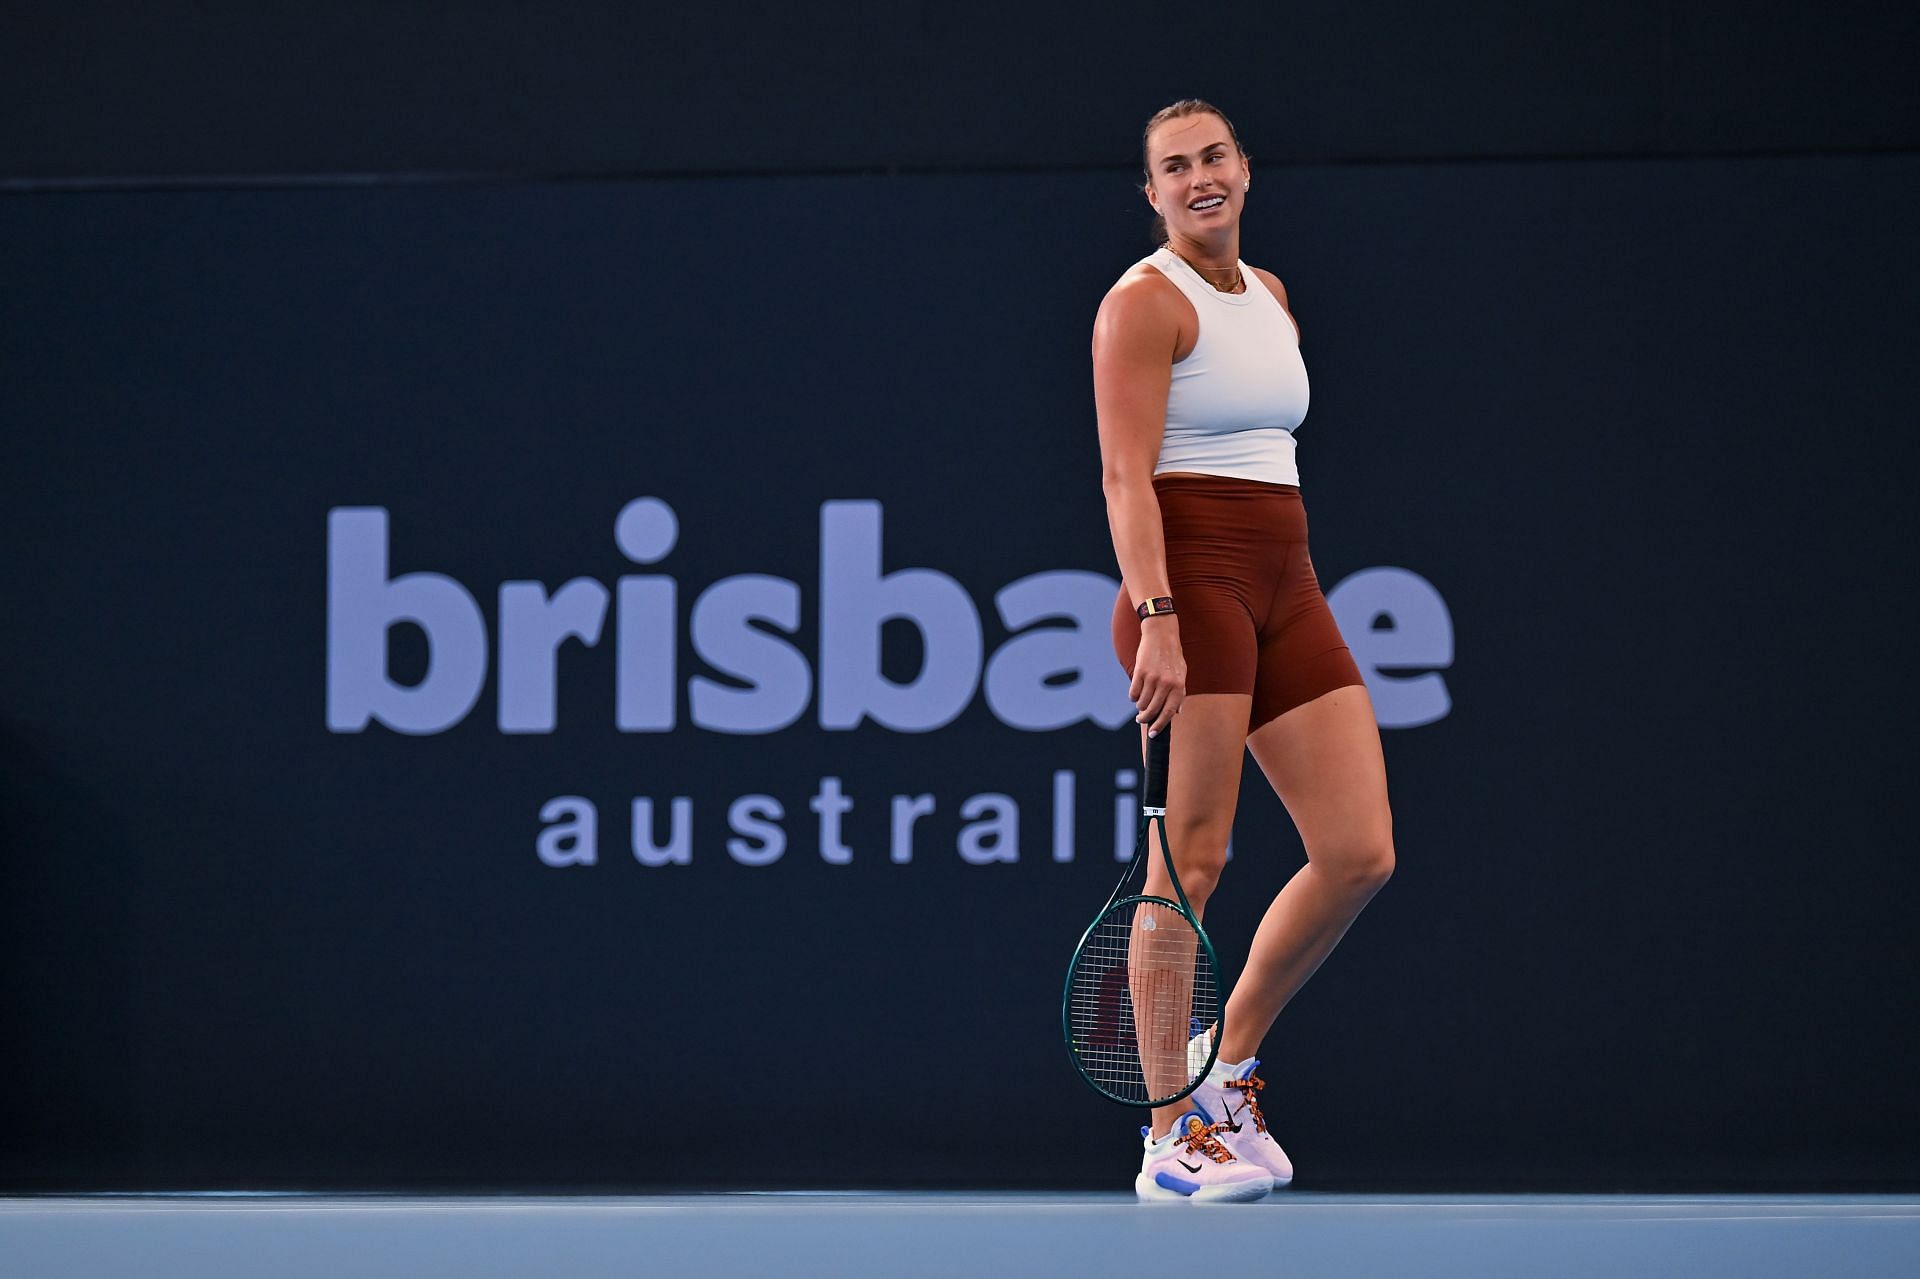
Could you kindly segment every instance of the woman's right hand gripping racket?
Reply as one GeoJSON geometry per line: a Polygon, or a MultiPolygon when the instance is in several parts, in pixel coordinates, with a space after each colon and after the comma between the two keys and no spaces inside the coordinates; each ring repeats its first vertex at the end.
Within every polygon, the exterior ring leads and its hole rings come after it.
{"type": "Polygon", "coordinates": [[[1145,1107],[1169,1105],[1190,1094],[1206,1076],[1217,1057],[1221,1011],[1215,954],[1179,883],[1166,832],[1165,817],[1170,728],[1164,728],[1148,742],[1143,804],[1135,852],[1108,902],[1081,939],[1069,964],[1063,997],[1063,1030],[1073,1062],[1086,1081],[1102,1094],[1124,1104],[1145,1107]],[[1147,835],[1154,829],[1175,899],[1142,894],[1151,853],[1147,835]]]}

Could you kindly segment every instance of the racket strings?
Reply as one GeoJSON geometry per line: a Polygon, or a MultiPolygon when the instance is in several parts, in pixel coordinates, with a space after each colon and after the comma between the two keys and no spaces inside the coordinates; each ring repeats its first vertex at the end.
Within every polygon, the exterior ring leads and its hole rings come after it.
{"type": "Polygon", "coordinates": [[[1095,1086],[1118,1100],[1143,1104],[1182,1094],[1204,1070],[1212,1051],[1208,1034],[1219,1018],[1219,995],[1211,955],[1189,919],[1177,909],[1157,902],[1135,900],[1117,903],[1095,923],[1076,961],[1068,995],[1070,1042],[1080,1066],[1095,1086]]]}

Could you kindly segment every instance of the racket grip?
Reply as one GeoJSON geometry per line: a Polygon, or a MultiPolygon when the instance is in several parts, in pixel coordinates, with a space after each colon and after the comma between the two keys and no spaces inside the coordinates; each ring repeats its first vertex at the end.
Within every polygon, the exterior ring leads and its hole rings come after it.
{"type": "Polygon", "coordinates": [[[1143,806],[1148,809],[1164,810],[1166,803],[1170,733],[1171,725],[1167,725],[1148,741],[1146,760],[1146,780],[1143,796],[1143,806]]]}

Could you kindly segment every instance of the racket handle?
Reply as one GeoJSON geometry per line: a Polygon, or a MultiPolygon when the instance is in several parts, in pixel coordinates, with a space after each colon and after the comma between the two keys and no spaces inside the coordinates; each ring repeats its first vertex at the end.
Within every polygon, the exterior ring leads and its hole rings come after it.
{"type": "Polygon", "coordinates": [[[1166,803],[1170,731],[1169,724],[1148,740],[1146,760],[1146,781],[1142,800],[1144,809],[1164,811],[1166,803]]]}

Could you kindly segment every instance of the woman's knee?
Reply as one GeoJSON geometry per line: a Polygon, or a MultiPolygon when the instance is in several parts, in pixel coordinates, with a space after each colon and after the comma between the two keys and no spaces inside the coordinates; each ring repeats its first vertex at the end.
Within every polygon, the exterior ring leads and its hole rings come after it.
{"type": "Polygon", "coordinates": [[[1225,867],[1227,846],[1231,833],[1230,822],[1223,823],[1203,816],[1177,819],[1169,815],[1167,833],[1182,888],[1192,900],[1202,900],[1211,895],[1225,867]]]}
{"type": "Polygon", "coordinates": [[[1348,889],[1370,896],[1380,890],[1392,876],[1396,866],[1396,855],[1392,838],[1386,835],[1367,835],[1341,840],[1337,845],[1310,851],[1310,859],[1317,868],[1329,874],[1348,889]]]}

